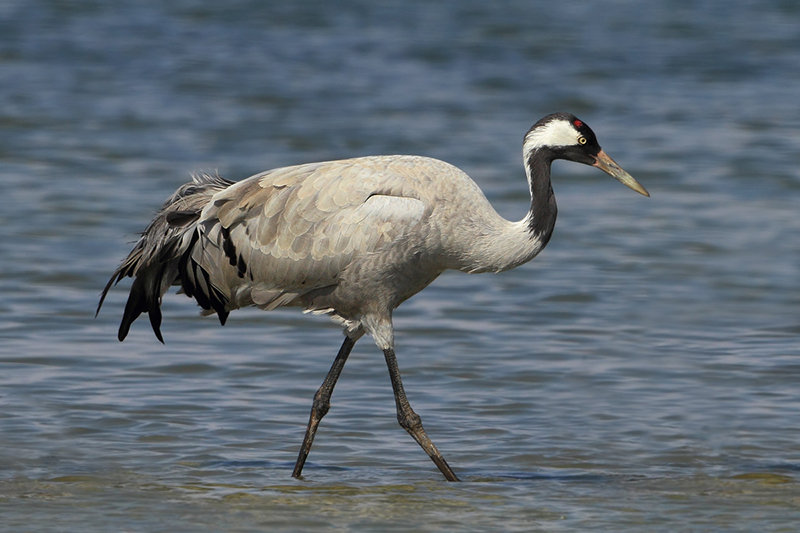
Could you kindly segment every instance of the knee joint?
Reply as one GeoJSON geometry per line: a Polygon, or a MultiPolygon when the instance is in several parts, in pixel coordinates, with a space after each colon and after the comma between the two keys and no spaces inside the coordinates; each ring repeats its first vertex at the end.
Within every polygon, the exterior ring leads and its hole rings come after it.
{"type": "Polygon", "coordinates": [[[328,412],[330,408],[330,403],[329,399],[321,395],[319,391],[315,394],[312,409],[317,415],[320,418],[324,417],[328,412]]]}
{"type": "Polygon", "coordinates": [[[401,427],[408,431],[419,431],[422,427],[421,417],[411,410],[410,412],[398,412],[397,418],[399,423],[401,427]]]}

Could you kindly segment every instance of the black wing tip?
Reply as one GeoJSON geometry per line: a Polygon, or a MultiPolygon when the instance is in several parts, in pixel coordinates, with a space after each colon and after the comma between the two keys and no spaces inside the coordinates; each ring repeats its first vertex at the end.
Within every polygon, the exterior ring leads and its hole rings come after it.
{"type": "Polygon", "coordinates": [[[151,307],[148,312],[150,322],[154,333],[157,339],[163,344],[165,344],[163,337],[161,333],[160,328],[162,317],[159,307],[156,302],[156,305],[151,307]]]}
{"type": "Polygon", "coordinates": [[[123,320],[123,323],[121,324],[119,329],[117,339],[118,337],[119,342],[123,342],[129,332],[130,328],[130,324],[126,324],[123,320]]]}
{"type": "Polygon", "coordinates": [[[101,293],[98,304],[96,309],[95,318],[97,317],[112,286],[115,285],[124,277],[122,271],[122,266],[117,269],[106,284],[101,293]]]}
{"type": "Polygon", "coordinates": [[[97,318],[101,309],[105,299],[108,292],[108,285],[105,290],[103,290],[100,296],[99,300],[94,317],[97,318]]]}
{"type": "MultiPolygon", "coordinates": [[[[119,342],[123,342],[129,333],[131,324],[133,320],[129,321],[123,320],[119,329],[117,339],[118,337],[119,342]]],[[[150,320],[155,336],[162,344],[166,344],[165,343],[163,336],[160,330],[160,314],[159,312],[158,319],[154,324],[154,319],[151,315],[150,320]]]]}

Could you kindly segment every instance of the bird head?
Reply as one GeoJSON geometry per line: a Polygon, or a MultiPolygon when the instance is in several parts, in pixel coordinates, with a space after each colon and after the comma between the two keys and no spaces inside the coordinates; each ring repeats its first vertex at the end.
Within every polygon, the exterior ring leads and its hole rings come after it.
{"type": "Polygon", "coordinates": [[[550,160],[563,159],[596,167],[605,172],[636,192],[646,196],[650,196],[646,189],[625,171],[602,150],[593,131],[582,121],[570,113],[555,113],[547,116],[537,122],[526,134],[523,146],[523,151],[526,163],[530,160],[531,156],[540,151],[545,151],[548,155],[550,160]]]}

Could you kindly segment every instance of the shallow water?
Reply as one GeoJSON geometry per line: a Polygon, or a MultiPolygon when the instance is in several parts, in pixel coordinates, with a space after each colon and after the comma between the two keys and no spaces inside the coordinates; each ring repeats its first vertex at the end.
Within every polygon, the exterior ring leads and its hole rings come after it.
{"type": "Polygon", "coordinates": [[[688,4],[674,0],[638,4],[554,5],[550,2],[410,2],[401,7],[382,2],[298,2],[275,8],[258,2],[144,1],[132,5],[34,0],[0,5],[0,182],[6,192],[0,216],[0,529],[11,531],[286,531],[309,530],[366,531],[794,531],[800,517],[800,316],[800,170],[796,68],[800,63],[800,9],[792,3],[775,1],[688,4]],[[319,432],[301,481],[290,477],[313,397],[342,340],[334,324],[292,311],[237,310],[222,329],[183,296],[164,297],[164,346],[156,341],[144,320],[121,345],[115,336],[129,282],[112,291],[99,318],[93,317],[99,291],[161,202],[194,171],[216,171],[233,180],[285,164],[380,153],[414,153],[447,159],[472,175],[502,215],[521,219],[528,205],[520,155],[522,135],[541,115],[571,110],[593,127],[606,151],[652,192],[645,200],[594,170],[558,161],[553,176],[560,211],[554,239],[531,264],[500,275],[445,274],[396,312],[398,358],[409,397],[431,436],[465,483],[449,484],[398,425],[383,357],[368,338],[356,345],[319,432]]]}

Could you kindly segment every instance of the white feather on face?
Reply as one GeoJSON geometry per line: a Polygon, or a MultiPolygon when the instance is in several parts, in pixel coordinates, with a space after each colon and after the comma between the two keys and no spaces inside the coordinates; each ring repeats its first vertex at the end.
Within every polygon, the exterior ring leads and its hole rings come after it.
{"type": "Polygon", "coordinates": [[[557,147],[564,146],[578,145],[580,134],[574,126],[568,121],[558,119],[547,123],[529,132],[526,136],[523,145],[523,152],[526,162],[533,151],[543,146],[557,147]]]}

